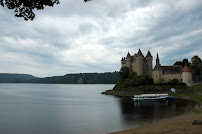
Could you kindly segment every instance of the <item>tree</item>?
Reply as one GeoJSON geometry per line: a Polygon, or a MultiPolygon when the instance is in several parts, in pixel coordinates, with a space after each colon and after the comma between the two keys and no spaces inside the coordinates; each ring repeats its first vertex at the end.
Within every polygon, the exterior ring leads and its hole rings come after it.
{"type": "Polygon", "coordinates": [[[191,59],[192,65],[191,64],[191,69],[196,75],[198,81],[198,78],[202,69],[202,63],[201,59],[197,56],[193,56],[191,59]]]}
{"type": "Polygon", "coordinates": [[[127,67],[122,67],[120,70],[120,77],[123,78],[128,78],[130,71],[131,70],[127,67]]]}
{"type": "Polygon", "coordinates": [[[177,61],[173,64],[175,65],[179,65],[183,67],[186,65],[189,67],[189,64],[188,59],[183,59],[183,61],[177,61]]]}
{"type": "Polygon", "coordinates": [[[23,17],[25,21],[26,20],[33,20],[35,17],[35,15],[33,11],[35,9],[40,10],[44,9],[44,6],[52,6],[53,8],[54,4],[59,4],[59,0],[0,0],[0,5],[5,6],[7,6],[8,9],[10,9],[14,10],[16,18],[17,17],[23,17]]]}

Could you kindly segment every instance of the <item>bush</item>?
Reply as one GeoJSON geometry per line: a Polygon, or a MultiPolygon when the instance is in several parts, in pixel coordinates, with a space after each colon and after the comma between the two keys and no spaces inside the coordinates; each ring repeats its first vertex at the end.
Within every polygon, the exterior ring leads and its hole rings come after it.
{"type": "Polygon", "coordinates": [[[145,75],[137,76],[131,74],[131,75],[128,76],[128,78],[122,78],[124,77],[120,78],[120,79],[117,83],[114,88],[116,90],[128,90],[138,86],[149,85],[153,84],[153,79],[148,77],[148,76],[145,75]]]}
{"type": "Polygon", "coordinates": [[[169,88],[182,89],[186,89],[186,87],[187,87],[185,83],[173,83],[169,82],[167,83],[162,83],[154,84],[154,85],[159,87],[160,88],[164,88],[171,89],[169,88]]]}
{"type": "Polygon", "coordinates": [[[122,79],[128,78],[130,70],[128,67],[125,66],[121,68],[119,74],[120,72],[120,78],[124,78],[122,79]]]}
{"type": "Polygon", "coordinates": [[[172,79],[171,82],[172,83],[178,83],[179,82],[178,79],[174,78],[176,79],[172,79]]]}

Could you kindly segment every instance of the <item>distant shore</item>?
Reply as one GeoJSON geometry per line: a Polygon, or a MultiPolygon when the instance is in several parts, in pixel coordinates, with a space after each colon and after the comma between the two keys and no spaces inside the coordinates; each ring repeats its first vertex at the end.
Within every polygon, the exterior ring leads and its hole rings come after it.
{"type": "Polygon", "coordinates": [[[202,134],[202,125],[193,125],[192,122],[196,120],[202,120],[202,108],[199,109],[191,111],[193,112],[186,113],[182,115],[176,116],[178,117],[173,117],[169,119],[161,120],[158,122],[151,124],[144,125],[139,127],[130,129],[117,132],[113,132],[109,134],[165,134],[163,133],[170,134],[202,134]]]}

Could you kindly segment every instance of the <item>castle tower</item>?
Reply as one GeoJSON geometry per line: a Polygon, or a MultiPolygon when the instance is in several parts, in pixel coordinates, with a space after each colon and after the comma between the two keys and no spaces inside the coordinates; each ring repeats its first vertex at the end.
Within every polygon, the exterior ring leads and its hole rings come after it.
{"type": "MultiPolygon", "coordinates": [[[[152,75],[152,62],[153,58],[150,52],[148,51],[147,55],[145,58],[141,51],[139,48],[138,53],[134,53],[134,55],[130,55],[129,51],[126,57],[127,58],[123,57],[121,60],[121,63],[122,67],[126,66],[127,67],[131,70],[130,71],[134,73],[134,75],[140,76],[141,75],[148,75],[151,79],[152,75]]],[[[159,64],[159,61],[158,62],[159,64]]]]}
{"type": "Polygon", "coordinates": [[[128,53],[126,59],[126,66],[131,69],[132,69],[131,60],[131,56],[129,52],[128,53]]]}
{"type": "Polygon", "coordinates": [[[152,64],[153,58],[149,50],[146,56],[147,64],[147,68],[148,74],[146,74],[150,77],[148,78],[152,78],[152,64]]]}
{"type": "Polygon", "coordinates": [[[140,49],[139,50],[137,54],[136,60],[137,64],[137,72],[136,72],[138,76],[140,75],[144,75],[144,57],[140,49]]]}
{"type": "Polygon", "coordinates": [[[121,61],[121,63],[122,67],[126,66],[126,60],[124,56],[121,61]]]}
{"type": "Polygon", "coordinates": [[[154,83],[161,83],[162,81],[163,74],[163,70],[161,66],[158,54],[157,52],[156,65],[153,70],[152,73],[152,78],[154,79],[154,83]]]}
{"type": "Polygon", "coordinates": [[[192,85],[192,75],[191,70],[190,72],[188,65],[187,67],[187,63],[184,67],[182,74],[182,82],[183,82],[187,84],[187,86],[191,87],[192,85]]]}

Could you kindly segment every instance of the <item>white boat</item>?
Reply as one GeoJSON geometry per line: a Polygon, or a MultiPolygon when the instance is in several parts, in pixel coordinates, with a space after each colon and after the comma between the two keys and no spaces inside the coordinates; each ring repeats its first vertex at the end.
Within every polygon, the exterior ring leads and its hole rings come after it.
{"type": "Polygon", "coordinates": [[[134,95],[133,100],[136,101],[145,101],[160,100],[165,100],[169,97],[168,94],[143,94],[141,95],[134,95]]]}

